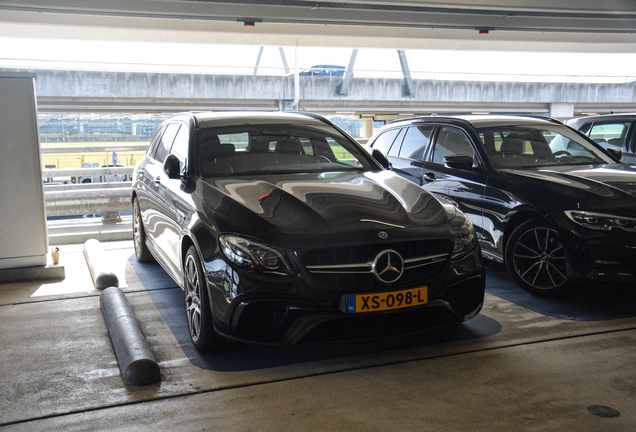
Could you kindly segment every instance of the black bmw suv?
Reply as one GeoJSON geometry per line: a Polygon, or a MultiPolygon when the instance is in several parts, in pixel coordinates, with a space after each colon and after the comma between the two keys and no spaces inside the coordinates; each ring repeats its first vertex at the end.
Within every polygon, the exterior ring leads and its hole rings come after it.
{"type": "Polygon", "coordinates": [[[402,120],[389,123],[380,129],[368,143],[369,148],[384,154],[392,165],[393,171],[460,208],[473,222],[485,257],[504,263],[510,274],[520,287],[534,294],[547,296],[561,294],[572,286],[571,281],[577,278],[632,283],[636,282],[636,167],[620,163],[621,149],[605,148],[571,128],[555,120],[526,116],[467,115],[450,117],[435,116],[402,120]]]}

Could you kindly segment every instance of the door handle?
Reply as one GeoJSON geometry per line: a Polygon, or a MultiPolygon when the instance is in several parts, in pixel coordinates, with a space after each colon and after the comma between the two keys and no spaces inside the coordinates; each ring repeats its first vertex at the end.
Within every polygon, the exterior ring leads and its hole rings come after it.
{"type": "Polygon", "coordinates": [[[431,172],[426,172],[428,173],[423,174],[423,177],[426,181],[431,182],[435,181],[436,179],[436,178],[435,174],[431,172]]]}

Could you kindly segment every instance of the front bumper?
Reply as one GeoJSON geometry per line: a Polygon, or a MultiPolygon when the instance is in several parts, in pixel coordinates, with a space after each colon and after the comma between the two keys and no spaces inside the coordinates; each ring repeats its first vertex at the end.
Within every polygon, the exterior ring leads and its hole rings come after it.
{"type": "Polygon", "coordinates": [[[572,225],[570,229],[560,234],[564,240],[566,247],[568,262],[568,277],[578,279],[584,279],[602,282],[627,283],[636,283],[636,233],[615,229],[608,231],[591,230],[572,225]]]}
{"type": "Polygon", "coordinates": [[[485,274],[479,246],[459,260],[448,260],[435,274],[423,280],[409,280],[407,287],[403,284],[395,287],[369,287],[367,291],[358,286],[354,288],[326,286],[318,282],[305,272],[291,277],[258,275],[236,268],[219,258],[214,262],[206,264],[206,269],[216,269],[206,272],[216,329],[220,333],[229,338],[243,341],[272,344],[293,344],[301,341],[363,339],[410,333],[470,319],[479,313],[483,304],[485,285],[485,274]],[[394,291],[422,286],[428,286],[429,299],[424,305],[386,311],[351,314],[346,313],[341,306],[343,296],[354,293],[394,291]]]}

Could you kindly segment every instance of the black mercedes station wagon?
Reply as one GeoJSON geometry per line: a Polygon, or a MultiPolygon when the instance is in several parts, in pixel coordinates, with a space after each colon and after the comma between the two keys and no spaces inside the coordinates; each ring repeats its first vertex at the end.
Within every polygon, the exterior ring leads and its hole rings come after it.
{"type": "Polygon", "coordinates": [[[184,113],[169,117],[157,131],[147,153],[134,170],[132,197],[135,253],[140,262],[156,259],[185,291],[185,310],[192,342],[197,349],[206,350],[217,348],[224,338],[261,343],[288,344],[306,340],[345,339],[395,335],[473,318],[481,309],[484,297],[485,275],[479,246],[471,221],[454,206],[439,200],[415,184],[384,168],[347,134],[319,115],[295,113],[239,113],[184,113]]]}
{"type": "Polygon", "coordinates": [[[621,150],[617,148],[604,148],[585,136],[556,120],[522,116],[468,115],[455,117],[427,117],[396,121],[381,128],[369,143],[369,147],[386,155],[394,171],[440,197],[458,206],[473,223],[485,257],[504,262],[511,276],[520,287],[533,294],[547,296],[561,294],[572,286],[571,281],[576,278],[631,283],[636,283],[636,167],[620,163],[621,150]]]}

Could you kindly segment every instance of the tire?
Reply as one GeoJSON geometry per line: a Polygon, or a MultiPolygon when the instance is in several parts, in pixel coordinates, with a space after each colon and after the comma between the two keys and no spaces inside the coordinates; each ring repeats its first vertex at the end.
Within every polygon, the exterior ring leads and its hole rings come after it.
{"type": "Polygon", "coordinates": [[[220,338],[214,329],[213,321],[207,289],[201,264],[195,247],[191,246],[188,250],[184,262],[184,280],[185,302],[185,309],[188,328],[191,340],[196,349],[203,352],[207,352],[212,351],[220,345],[220,338]]]}
{"type": "Polygon", "coordinates": [[[144,263],[149,263],[154,261],[154,259],[146,245],[146,234],[140,212],[139,204],[136,197],[133,202],[133,235],[135,254],[138,261],[144,263]]]}
{"type": "Polygon", "coordinates": [[[513,231],[507,243],[505,253],[505,263],[509,273],[517,284],[526,291],[536,296],[553,297],[562,295],[569,289],[564,248],[556,231],[550,227],[543,218],[535,218],[521,224],[513,231]]]}

